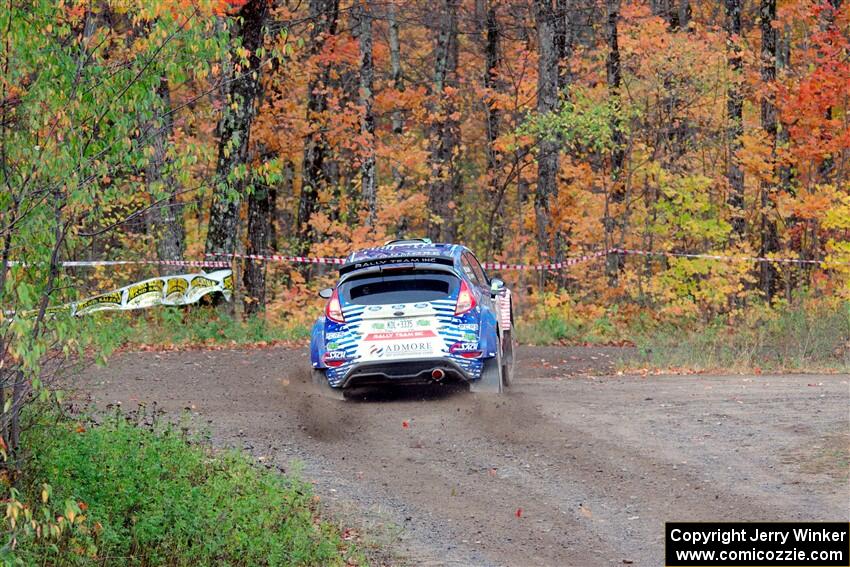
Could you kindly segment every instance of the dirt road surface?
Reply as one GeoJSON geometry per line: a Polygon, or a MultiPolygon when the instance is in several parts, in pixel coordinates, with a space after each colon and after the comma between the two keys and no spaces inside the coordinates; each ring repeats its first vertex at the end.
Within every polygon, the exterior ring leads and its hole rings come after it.
{"type": "Polygon", "coordinates": [[[308,384],[307,351],[285,349],[133,353],[116,356],[106,368],[91,368],[79,383],[81,395],[101,407],[120,402],[124,409],[153,404],[174,417],[187,410],[197,428],[207,428],[217,444],[247,449],[262,462],[289,471],[300,466],[302,476],[315,482],[317,492],[335,518],[364,532],[366,539],[390,550],[375,555],[375,562],[416,565],[662,565],[664,520],[850,520],[850,414],[849,376],[615,376],[616,360],[629,352],[623,349],[528,347],[520,349],[515,386],[505,396],[483,396],[441,388],[397,393],[339,402],[319,397],[308,384]]]}

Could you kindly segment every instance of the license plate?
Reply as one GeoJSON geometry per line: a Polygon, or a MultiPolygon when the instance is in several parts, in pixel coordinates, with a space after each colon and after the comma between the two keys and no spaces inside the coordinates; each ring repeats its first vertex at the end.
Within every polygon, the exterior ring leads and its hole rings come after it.
{"type": "Polygon", "coordinates": [[[402,319],[394,319],[386,321],[385,325],[388,331],[415,330],[415,321],[412,319],[404,318],[402,319]]]}

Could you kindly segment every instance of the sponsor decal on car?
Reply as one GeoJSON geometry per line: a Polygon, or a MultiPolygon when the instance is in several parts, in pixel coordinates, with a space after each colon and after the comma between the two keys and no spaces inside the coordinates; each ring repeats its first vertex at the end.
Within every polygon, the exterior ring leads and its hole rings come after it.
{"type": "Polygon", "coordinates": [[[478,343],[474,342],[457,342],[450,348],[450,352],[461,352],[474,351],[478,350],[478,343]]]}
{"type": "Polygon", "coordinates": [[[477,342],[468,342],[465,341],[461,342],[457,342],[449,348],[449,353],[455,356],[459,356],[465,359],[479,358],[482,354],[482,353],[477,342]]]}
{"type": "Polygon", "coordinates": [[[429,307],[429,304],[425,303],[416,303],[414,306],[415,308],[420,309],[424,309],[429,307]]]}
{"type": "Polygon", "coordinates": [[[327,343],[327,349],[330,350],[335,350],[339,348],[339,344],[337,342],[333,341],[327,343]]]}
{"type": "Polygon", "coordinates": [[[433,352],[433,345],[428,341],[415,341],[417,342],[394,343],[387,344],[384,348],[382,356],[389,357],[402,357],[406,356],[428,354],[433,352]]]}
{"type": "Polygon", "coordinates": [[[383,308],[381,306],[377,305],[373,306],[368,307],[369,311],[376,312],[374,311],[379,311],[383,308]]]}
{"type": "Polygon", "coordinates": [[[477,331],[479,327],[477,323],[466,323],[457,325],[458,330],[469,331],[477,331]]]}
{"type": "Polygon", "coordinates": [[[327,333],[326,334],[326,339],[330,341],[331,340],[343,338],[350,333],[344,332],[329,332],[327,333]]]}
{"type": "Polygon", "coordinates": [[[476,341],[478,337],[475,333],[465,332],[464,332],[462,336],[463,341],[476,341]]]}
{"type": "Polygon", "coordinates": [[[347,357],[345,351],[341,350],[331,350],[326,352],[324,356],[325,360],[343,360],[347,357]]]}
{"type": "Polygon", "coordinates": [[[353,263],[348,267],[348,271],[358,270],[364,268],[375,266],[379,266],[402,263],[409,263],[413,264],[418,263],[447,263],[451,261],[442,258],[422,256],[424,257],[411,257],[389,258],[362,261],[353,263]]]}
{"type": "Polygon", "coordinates": [[[426,319],[419,319],[421,320],[417,320],[416,324],[419,326],[428,326],[430,325],[430,321],[426,319]]]}
{"type": "Polygon", "coordinates": [[[429,330],[424,331],[402,331],[378,333],[370,333],[365,336],[364,341],[376,341],[395,340],[414,339],[432,337],[436,336],[434,332],[429,330]]]}

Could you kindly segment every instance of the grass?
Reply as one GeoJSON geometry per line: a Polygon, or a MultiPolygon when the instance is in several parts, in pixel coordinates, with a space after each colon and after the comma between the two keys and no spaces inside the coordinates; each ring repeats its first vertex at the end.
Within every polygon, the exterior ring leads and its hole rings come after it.
{"type": "Polygon", "coordinates": [[[607,316],[603,316],[586,321],[566,317],[556,314],[551,314],[538,319],[520,320],[517,324],[517,338],[520,343],[535,345],[570,344],[621,344],[628,341],[628,337],[621,332],[621,328],[617,325],[607,316]]]}
{"type": "Polygon", "coordinates": [[[850,370],[850,302],[834,305],[803,303],[796,306],[777,309],[753,309],[745,316],[734,320],[718,319],[703,325],[664,325],[635,337],[642,360],[647,364],[658,367],[684,367],[695,370],[764,371],[827,371],[840,372],[850,370]]]}
{"type": "Polygon", "coordinates": [[[707,322],[693,317],[669,318],[661,322],[645,312],[624,316],[615,308],[583,318],[574,311],[553,309],[544,314],[539,311],[517,325],[518,338],[521,343],[539,345],[564,344],[632,344],[637,347],[639,364],[645,367],[725,371],[816,371],[839,372],[850,370],[850,302],[835,302],[803,300],[792,305],[784,304],[773,307],[754,305],[734,316],[717,317],[707,322]]]}
{"type": "Polygon", "coordinates": [[[197,345],[239,345],[302,341],[309,338],[309,329],[305,324],[273,320],[257,316],[244,319],[229,314],[224,310],[209,306],[190,306],[185,308],[165,307],[138,311],[95,314],[84,318],[92,333],[96,333],[99,338],[98,343],[108,352],[122,346],[151,346],[174,347],[197,345]]]}
{"type": "Polygon", "coordinates": [[[101,425],[60,420],[30,429],[24,442],[31,456],[25,465],[19,498],[27,504],[36,520],[55,524],[59,516],[64,517],[64,529],[59,537],[43,535],[50,530],[40,525],[41,537],[21,521],[13,532],[17,539],[15,550],[5,547],[0,557],[8,564],[45,564],[59,566],[110,565],[144,566],[151,565],[343,565],[362,562],[362,557],[341,540],[336,528],[316,517],[312,492],[305,482],[259,469],[238,452],[216,453],[172,427],[159,426],[139,427],[116,415],[101,425]]]}

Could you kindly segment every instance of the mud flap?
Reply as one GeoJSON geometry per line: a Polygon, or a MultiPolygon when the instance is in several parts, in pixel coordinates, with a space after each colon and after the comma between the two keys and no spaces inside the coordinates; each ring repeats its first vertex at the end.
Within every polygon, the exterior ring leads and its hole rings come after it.
{"type": "Polygon", "coordinates": [[[343,390],[340,388],[335,388],[331,387],[326,376],[325,372],[319,369],[312,369],[312,381],[314,389],[318,394],[324,397],[337,400],[345,400],[345,396],[343,390]]]}
{"type": "Polygon", "coordinates": [[[470,391],[477,393],[485,393],[498,394],[503,392],[504,386],[504,382],[502,360],[501,343],[496,350],[496,356],[484,360],[481,376],[478,380],[470,383],[470,391]]]}

